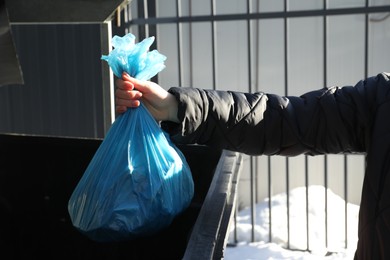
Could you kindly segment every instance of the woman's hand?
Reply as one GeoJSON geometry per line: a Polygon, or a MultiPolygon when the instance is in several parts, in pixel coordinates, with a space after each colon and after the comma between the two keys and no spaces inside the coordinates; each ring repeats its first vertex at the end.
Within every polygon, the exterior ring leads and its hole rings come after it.
{"type": "Polygon", "coordinates": [[[178,122],[177,113],[177,108],[178,104],[174,96],[157,84],[150,81],[141,81],[129,76],[127,73],[123,73],[122,79],[116,79],[116,84],[117,88],[115,92],[115,98],[116,112],[120,114],[126,111],[128,107],[138,107],[141,101],[157,121],[169,121],[178,122]]]}

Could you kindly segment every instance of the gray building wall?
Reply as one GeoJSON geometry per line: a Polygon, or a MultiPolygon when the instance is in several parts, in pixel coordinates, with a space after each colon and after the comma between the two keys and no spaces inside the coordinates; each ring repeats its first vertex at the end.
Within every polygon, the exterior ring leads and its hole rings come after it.
{"type": "Polygon", "coordinates": [[[107,65],[100,59],[101,55],[108,52],[110,36],[110,23],[82,24],[73,23],[69,24],[39,24],[11,24],[12,32],[23,73],[25,84],[0,87],[0,132],[5,133],[98,138],[103,137],[112,120],[112,105],[110,93],[111,89],[110,78],[107,65]]]}

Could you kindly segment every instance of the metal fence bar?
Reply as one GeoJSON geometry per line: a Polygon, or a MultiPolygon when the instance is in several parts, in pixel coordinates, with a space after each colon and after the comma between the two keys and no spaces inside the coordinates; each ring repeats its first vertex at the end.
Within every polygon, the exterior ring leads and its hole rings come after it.
{"type": "Polygon", "coordinates": [[[345,248],[348,248],[348,168],[347,159],[347,155],[344,155],[344,191],[345,209],[344,207],[345,215],[344,219],[345,231],[345,248]]]}
{"type": "MultiPolygon", "coordinates": [[[[284,17],[284,71],[284,93],[287,97],[288,93],[288,17],[284,17]]],[[[290,183],[289,176],[289,158],[287,157],[285,158],[286,164],[286,197],[287,219],[287,248],[290,248],[290,192],[289,181],[290,183]]],[[[287,13],[288,11],[288,1],[284,0],[284,12],[287,13]]]]}
{"type": "Polygon", "coordinates": [[[290,184],[289,163],[289,158],[286,157],[286,198],[287,216],[287,248],[291,249],[290,244],[290,187],[289,182],[290,184]]]}
{"type": "Polygon", "coordinates": [[[325,191],[324,197],[325,215],[324,225],[325,233],[325,248],[328,248],[328,156],[326,155],[324,155],[324,186],[325,188],[324,193],[325,191]]]}
{"type": "MultiPolygon", "coordinates": [[[[325,228],[324,226],[325,232],[325,246],[327,249],[328,245],[328,192],[328,167],[327,165],[328,159],[327,155],[324,155],[324,182],[325,192],[324,196],[325,218],[324,222],[325,228]]],[[[323,19],[323,85],[327,87],[327,42],[328,30],[327,26],[328,16],[324,14],[323,19]]],[[[323,10],[327,10],[327,0],[323,0],[323,10]]]]}
{"type": "MultiPolygon", "coordinates": [[[[213,89],[216,89],[217,85],[217,75],[216,70],[217,66],[216,62],[217,58],[216,49],[216,38],[217,40],[216,31],[216,21],[210,20],[211,22],[212,50],[212,69],[213,85],[213,89]]],[[[211,0],[211,12],[212,16],[215,16],[216,10],[216,0],[211,0]]]]}
{"type": "MultiPolygon", "coordinates": [[[[183,55],[182,52],[182,23],[178,23],[176,24],[177,28],[177,38],[178,58],[178,75],[179,79],[178,80],[179,86],[182,86],[183,84],[183,79],[182,60],[183,55]]],[[[177,17],[181,17],[181,2],[180,0],[176,0],[176,15],[177,17]]]]}
{"type": "Polygon", "coordinates": [[[271,158],[272,157],[268,156],[268,197],[269,201],[268,199],[269,219],[269,237],[268,241],[271,242],[272,242],[273,238],[272,240],[272,177],[271,162],[271,158]]]}
{"type": "Polygon", "coordinates": [[[306,188],[305,192],[306,208],[306,213],[305,211],[306,217],[306,250],[309,251],[310,251],[310,245],[309,240],[310,242],[309,224],[310,219],[309,218],[309,184],[308,165],[308,157],[309,156],[305,155],[305,188],[306,188]]]}
{"type": "MultiPolygon", "coordinates": [[[[250,155],[250,194],[251,216],[251,222],[252,226],[251,231],[251,241],[255,243],[255,236],[256,214],[256,196],[255,177],[256,173],[254,169],[254,157],[250,155]]],[[[252,61],[251,56],[252,58],[251,43],[251,33],[252,29],[250,20],[246,20],[247,34],[247,51],[248,81],[248,92],[251,93],[252,91],[252,86],[251,82],[252,76],[252,61]]],[[[251,1],[247,0],[246,4],[247,10],[247,14],[250,14],[251,10],[251,1]]]]}
{"type": "MultiPolygon", "coordinates": [[[[139,0],[138,3],[138,17],[142,17],[137,19],[142,19],[146,21],[153,18],[149,17],[148,18],[149,13],[147,9],[147,5],[148,5],[147,1],[143,0],[139,0]]],[[[148,37],[149,33],[148,30],[148,26],[152,24],[150,23],[141,23],[143,24],[138,24],[139,36],[140,38],[144,38],[148,37]]],[[[125,22],[125,24],[130,23],[134,20],[132,20],[128,22],[125,22]]]]}
{"type": "MultiPolygon", "coordinates": [[[[193,40],[192,23],[189,23],[189,27],[188,31],[189,35],[189,62],[190,60],[189,65],[188,63],[190,73],[189,74],[189,80],[190,86],[192,86],[194,85],[193,80],[193,46],[192,44],[193,40]]],[[[192,0],[189,0],[189,16],[192,16],[192,0]]]]}
{"type": "MultiPolygon", "coordinates": [[[[383,13],[390,12],[390,5],[384,5],[382,6],[371,6],[365,7],[345,8],[329,9],[307,10],[293,11],[271,12],[252,13],[248,14],[245,13],[241,14],[224,14],[216,15],[214,11],[211,15],[186,16],[176,17],[160,17],[138,18],[129,21],[127,26],[136,25],[153,24],[176,23],[205,22],[247,20],[265,19],[286,18],[309,17],[331,16],[336,15],[362,14],[375,13],[383,13]]],[[[212,0],[212,7],[215,6],[215,0],[212,0]]],[[[214,7],[211,9],[214,10],[214,7]]]]}
{"type": "MultiPolygon", "coordinates": [[[[364,77],[367,78],[368,74],[368,47],[369,43],[368,43],[369,25],[369,13],[371,12],[366,12],[365,15],[365,42],[364,59],[364,77]]],[[[369,0],[366,0],[365,3],[365,7],[367,8],[369,4],[369,0]]]]}

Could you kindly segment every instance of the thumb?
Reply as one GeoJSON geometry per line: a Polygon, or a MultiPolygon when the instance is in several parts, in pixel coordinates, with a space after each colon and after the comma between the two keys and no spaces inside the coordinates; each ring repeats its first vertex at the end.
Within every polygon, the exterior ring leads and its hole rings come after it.
{"type": "Polygon", "coordinates": [[[122,76],[122,79],[125,81],[127,81],[133,84],[134,88],[135,89],[141,92],[147,92],[149,89],[149,85],[148,87],[147,81],[139,80],[133,77],[124,72],[122,76]]]}

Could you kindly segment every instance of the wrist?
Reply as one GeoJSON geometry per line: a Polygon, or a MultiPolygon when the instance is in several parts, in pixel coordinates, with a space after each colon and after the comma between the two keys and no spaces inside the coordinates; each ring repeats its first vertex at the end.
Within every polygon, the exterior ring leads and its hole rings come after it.
{"type": "Polygon", "coordinates": [[[168,110],[167,108],[168,113],[167,117],[167,121],[171,121],[177,123],[179,123],[179,120],[177,116],[178,110],[178,102],[175,97],[175,96],[169,93],[168,94],[167,98],[168,110]]]}

